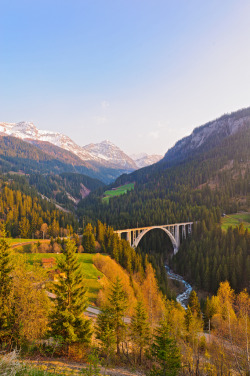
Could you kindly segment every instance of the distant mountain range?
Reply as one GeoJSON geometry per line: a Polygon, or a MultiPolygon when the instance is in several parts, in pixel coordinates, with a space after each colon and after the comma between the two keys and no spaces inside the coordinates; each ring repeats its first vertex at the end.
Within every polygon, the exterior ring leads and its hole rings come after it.
{"type": "Polygon", "coordinates": [[[100,143],[87,145],[82,147],[77,144],[67,136],[63,134],[55,132],[40,130],[31,122],[7,123],[2,122],[0,125],[0,135],[5,136],[10,136],[15,137],[32,144],[57,159],[75,166],[83,166],[87,169],[84,173],[88,174],[88,170],[90,170],[89,175],[102,180],[107,183],[113,180],[123,173],[131,172],[139,168],[146,166],[159,160],[163,156],[152,156],[145,154],[138,156],[131,157],[126,154],[119,148],[111,142],[106,140],[100,143]]]}
{"type": "Polygon", "coordinates": [[[142,168],[153,164],[161,160],[162,159],[162,155],[156,155],[158,154],[150,155],[149,155],[145,153],[142,153],[138,154],[133,154],[129,156],[135,161],[135,162],[138,168],[142,168]]]}

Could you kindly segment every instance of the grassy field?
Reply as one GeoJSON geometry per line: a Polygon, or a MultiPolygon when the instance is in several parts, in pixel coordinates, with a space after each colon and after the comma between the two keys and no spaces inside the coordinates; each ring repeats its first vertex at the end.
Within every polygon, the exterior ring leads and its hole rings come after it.
{"type": "Polygon", "coordinates": [[[6,238],[6,239],[11,247],[12,247],[18,244],[29,243],[36,243],[38,242],[43,243],[47,243],[51,241],[48,239],[43,240],[41,239],[30,239],[14,238],[6,238]]]}
{"type": "Polygon", "coordinates": [[[134,183],[130,183],[116,188],[112,190],[108,190],[104,192],[104,196],[102,200],[103,202],[107,202],[108,203],[110,198],[117,196],[119,196],[125,194],[129,191],[133,190],[134,188],[134,183]]]}
{"type": "Polygon", "coordinates": [[[36,242],[38,241],[37,239],[33,240],[35,239],[28,239],[14,238],[16,239],[10,238],[6,238],[6,239],[10,245],[13,245],[21,243],[32,242],[36,242]]]}
{"type": "MultiPolygon", "coordinates": [[[[88,254],[82,253],[84,254],[77,254],[78,257],[81,263],[82,270],[85,277],[85,281],[88,288],[88,297],[91,303],[95,303],[99,291],[101,287],[98,277],[102,277],[104,275],[99,271],[97,270],[93,263],[93,258],[94,254],[88,254]]],[[[42,258],[48,258],[52,257],[58,259],[63,256],[61,254],[47,253],[35,253],[33,254],[27,253],[23,255],[26,259],[28,263],[32,265],[37,262],[40,263],[42,258]]]]}
{"type": "Polygon", "coordinates": [[[221,227],[225,230],[230,226],[235,227],[239,225],[241,224],[239,223],[243,223],[244,227],[249,229],[250,231],[250,213],[236,213],[238,214],[233,214],[223,217],[221,227]]]}

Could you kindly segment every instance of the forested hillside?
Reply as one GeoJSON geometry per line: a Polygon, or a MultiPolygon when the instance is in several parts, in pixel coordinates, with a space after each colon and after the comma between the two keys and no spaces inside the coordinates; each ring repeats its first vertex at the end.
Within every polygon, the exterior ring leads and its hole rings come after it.
{"type": "Polygon", "coordinates": [[[227,138],[218,146],[207,152],[202,153],[179,164],[168,168],[163,168],[158,164],[154,165],[155,172],[146,174],[147,169],[141,169],[127,176],[123,176],[116,181],[117,186],[128,181],[136,181],[134,190],[120,197],[116,197],[109,201],[109,204],[103,204],[99,196],[94,193],[79,204],[79,214],[94,222],[97,218],[117,228],[122,228],[161,224],[172,223],[191,220],[195,221],[203,219],[209,209],[218,222],[222,212],[235,212],[242,208],[247,209],[250,205],[250,168],[249,164],[250,152],[250,125],[244,127],[241,131],[227,138]]]}
{"type": "Polygon", "coordinates": [[[11,136],[0,136],[0,172],[5,173],[12,171],[18,172],[20,171],[27,174],[34,173],[44,174],[53,173],[58,174],[67,172],[85,174],[93,178],[102,180],[103,182],[108,183],[125,171],[98,165],[95,161],[90,163],[87,161],[83,161],[73,153],[48,143],[39,143],[33,144],[11,136]]]}
{"type": "Polygon", "coordinates": [[[250,290],[250,233],[241,225],[233,230],[230,226],[227,231],[223,231],[220,227],[213,225],[208,229],[204,221],[194,225],[193,236],[182,244],[178,253],[171,262],[171,264],[177,272],[184,276],[199,290],[209,291],[213,293],[217,292],[221,281],[229,281],[230,285],[238,292],[244,289],[250,290]]]}
{"type": "MultiPolygon", "coordinates": [[[[219,145],[211,147],[211,139],[206,151],[205,144],[201,152],[189,157],[185,160],[169,166],[159,163],[149,168],[145,168],[128,175],[120,177],[116,182],[117,186],[126,182],[135,182],[135,188],[125,195],[110,199],[108,203],[103,203],[97,192],[92,194],[78,205],[79,216],[93,223],[98,219],[113,226],[117,229],[166,224],[191,221],[201,224],[191,240],[183,242],[181,249],[172,262],[174,269],[185,277],[199,289],[215,293],[221,281],[229,280],[234,288],[238,291],[244,288],[249,288],[249,259],[250,255],[249,234],[245,229],[235,230],[231,237],[231,228],[226,235],[220,228],[220,223],[223,213],[235,213],[240,210],[249,211],[250,207],[250,123],[246,123],[239,131],[219,141],[219,145]]],[[[167,258],[172,247],[166,239],[166,235],[161,234],[151,231],[143,238],[139,245],[143,253],[155,254],[156,265],[162,265],[167,258]]]]}
{"type": "Polygon", "coordinates": [[[73,214],[67,213],[60,210],[53,204],[46,200],[41,198],[33,188],[32,190],[24,180],[22,184],[9,180],[0,180],[0,214],[1,222],[5,223],[7,235],[12,237],[31,238],[41,238],[44,231],[46,236],[47,235],[54,237],[61,235],[66,235],[72,233],[78,229],[78,222],[76,218],[73,214]]]}
{"type": "Polygon", "coordinates": [[[104,186],[104,185],[100,180],[91,178],[88,176],[82,174],[72,173],[63,173],[59,175],[51,174],[46,175],[36,174],[30,174],[27,178],[30,185],[35,187],[41,194],[51,199],[53,199],[58,203],[68,209],[74,211],[74,209],[77,205],[80,200],[88,196],[91,191],[94,191],[104,186]]]}

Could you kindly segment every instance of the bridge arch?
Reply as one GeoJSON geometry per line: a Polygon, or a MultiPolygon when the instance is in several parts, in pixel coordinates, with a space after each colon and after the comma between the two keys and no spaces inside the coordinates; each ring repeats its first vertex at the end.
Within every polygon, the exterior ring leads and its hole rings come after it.
{"type": "Polygon", "coordinates": [[[133,248],[136,248],[138,245],[140,241],[144,236],[146,233],[152,230],[156,229],[160,229],[164,231],[168,236],[170,239],[174,249],[174,253],[175,255],[178,251],[178,246],[174,236],[172,234],[169,230],[161,226],[154,226],[149,228],[148,228],[142,231],[137,237],[134,241],[132,245],[133,248]]]}

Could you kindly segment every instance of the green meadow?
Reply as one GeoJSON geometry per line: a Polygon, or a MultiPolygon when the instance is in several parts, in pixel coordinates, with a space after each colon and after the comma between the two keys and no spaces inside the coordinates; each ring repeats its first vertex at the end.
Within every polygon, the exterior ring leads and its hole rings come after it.
{"type": "MultiPolygon", "coordinates": [[[[82,271],[84,275],[86,285],[88,289],[87,295],[91,303],[95,303],[97,298],[98,293],[101,288],[101,285],[97,277],[101,277],[104,275],[99,271],[97,270],[93,263],[93,258],[94,254],[88,254],[83,253],[81,254],[76,254],[81,264],[82,271]]],[[[47,253],[26,253],[22,255],[29,264],[33,265],[37,263],[41,264],[41,260],[44,258],[49,258],[53,257],[57,260],[61,258],[63,254],[47,253]]]]}
{"type": "Polygon", "coordinates": [[[223,218],[222,219],[222,223],[221,225],[222,229],[226,230],[227,228],[231,226],[234,227],[238,226],[242,223],[244,226],[244,227],[249,229],[250,231],[250,213],[246,213],[246,212],[244,213],[239,213],[235,214],[227,215],[223,218]]]}
{"type": "Polygon", "coordinates": [[[16,244],[30,242],[38,242],[38,239],[30,239],[14,238],[6,238],[6,239],[11,246],[16,244]]]}
{"type": "Polygon", "coordinates": [[[129,191],[133,190],[135,185],[134,183],[131,183],[124,185],[111,190],[108,190],[104,192],[104,196],[102,199],[103,202],[107,202],[108,203],[110,198],[117,196],[119,196],[125,194],[129,191]]]}

